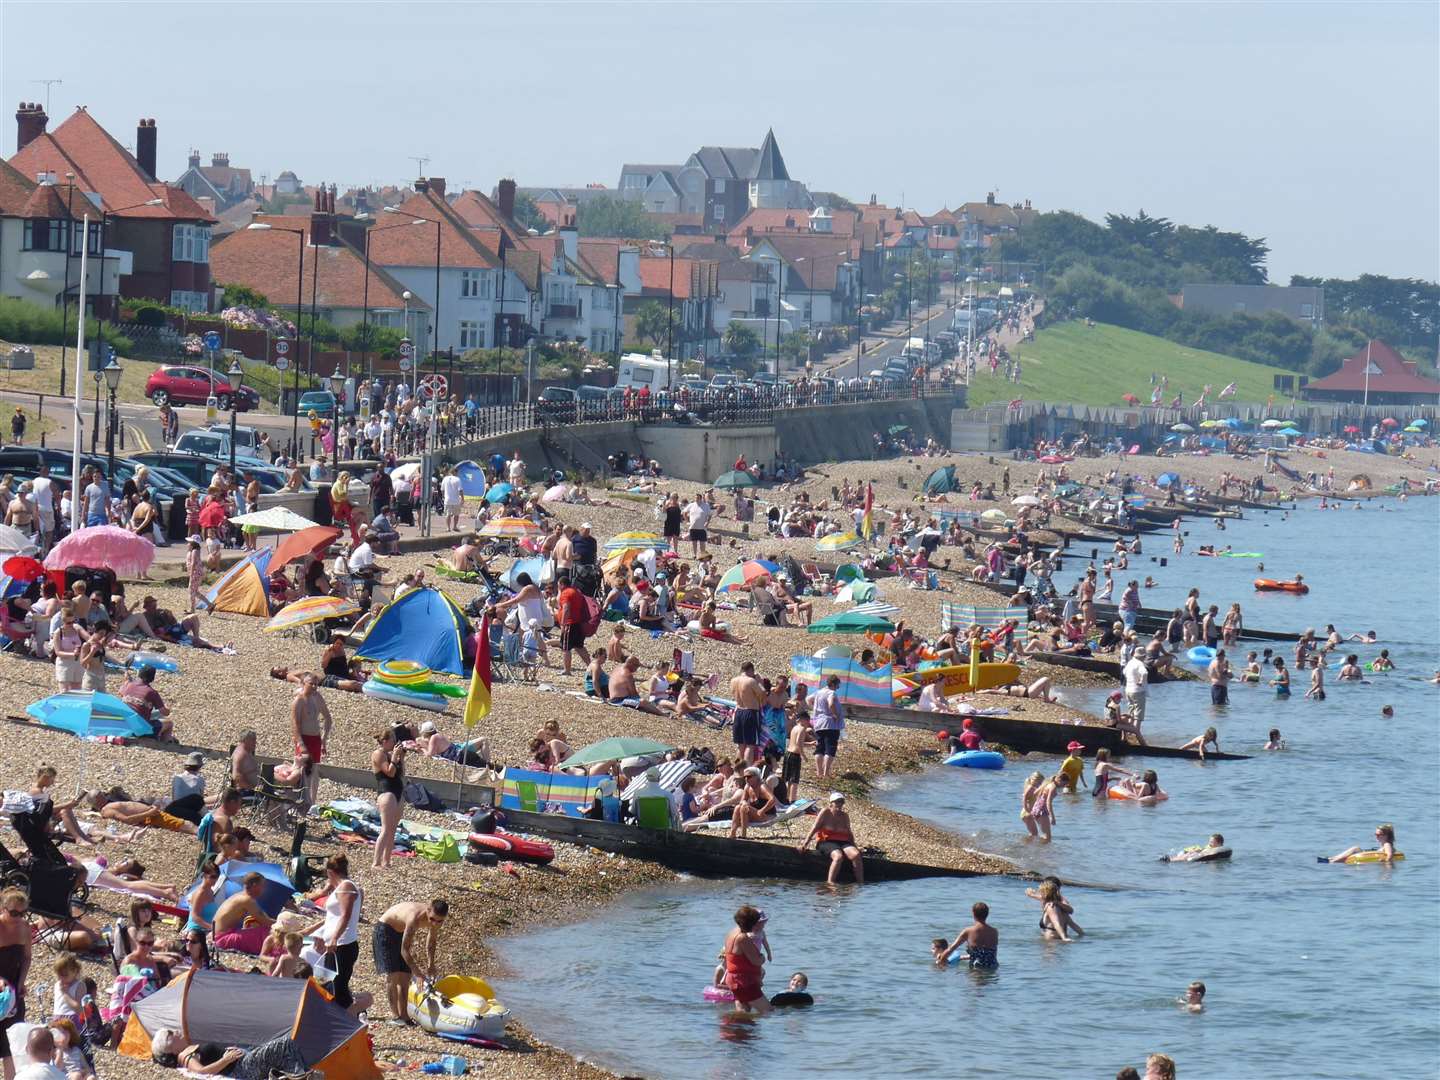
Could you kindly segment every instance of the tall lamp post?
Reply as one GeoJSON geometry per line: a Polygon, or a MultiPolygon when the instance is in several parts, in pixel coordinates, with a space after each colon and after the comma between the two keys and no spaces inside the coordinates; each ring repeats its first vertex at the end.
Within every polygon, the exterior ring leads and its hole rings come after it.
{"type": "MultiPolygon", "coordinates": [[[[294,383],[295,398],[292,430],[291,457],[299,458],[298,422],[299,418],[299,366],[298,345],[300,334],[299,322],[303,305],[304,254],[306,245],[306,235],[304,230],[276,227],[266,223],[250,223],[246,228],[253,231],[280,231],[290,233],[297,236],[299,243],[299,261],[297,275],[297,294],[295,327],[296,355],[292,361],[295,370],[294,383]]],[[[314,348],[314,324],[312,318],[311,339],[311,353],[314,348]]],[[[318,256],[315,270],[318,277],[318,256]]]]}
{"type": "Polygon", "coordinates": [[[243,383],[244,373],[237,359],[232,358],[232,363],[227,372],[227,379],[230,390],[230,451],[229,455],[231,475],[235,476],[236,458],[237,416],[239,393],[240,389],[243,383]]]}
{"type": "Polygon", "coordinates": [[[116,396],[123,372],[120,364],[112,357],[102,370],[103,377],[109,393],[109,412],[107,422],[107,477],[114,478],[115,461],[116,396]]]}
{"type": "MultiPolygon", "coordinates": [[[[393,214],[405,214],[413,219],[406,225],[414,225],[424,222],[436,225],[435,268],[435,282],[434,303],[431,316],[433,324],[431,336],[434,359],[433,363],[438,365],[438,338],[439,330],[442,222],[437,219],[428,218],[418,215],[409,214],[397,207],[386,207],[385,212],[393,214]]],[[[414,375],[418,387],[418,370],[420,359],[417,354],[414,358],[414,375]]],[[[428,498],[428,475],[425,482],[428,498]]]]}
{"type": "MultiPolygon", "coordinates": [[[[373,234],[391,229],[411,227],[425,224],[424,220],[418,218],[408,222],[404,222],[393,225],[366,228],[364,240],[364,277],[362,303],[362,364],[367,382],[372,380],[373,373],[370,369],[369,352],[370,337],[368,326],[368,295],[370,276],[370,239],[373,234]]],[[[405,333],[408,334],[408,302],[406,308],[406,326],[405,333]]]]}

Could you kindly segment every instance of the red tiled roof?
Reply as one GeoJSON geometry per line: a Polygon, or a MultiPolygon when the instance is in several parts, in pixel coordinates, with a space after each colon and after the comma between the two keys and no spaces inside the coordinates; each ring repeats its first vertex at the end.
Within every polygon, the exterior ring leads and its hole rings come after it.
{"type": "Polygon", "coordinates": [[[799,236],[780,234],[770,234],[764,237],[764,242],[774,249],[785,261],[789,270],[787,280],[792,276],[800,277],[807,291],[832,291],[836,285],[838,267],[850,258],[850,244],[848,238],[814,234],[799,236]]]}
{"type": "Polygon", "coordinates": [[[493,266],[498,267],[503,265],[507,272],[515,274],[530,292],[540,292],[541,261],[540,256],[534,251],[512,246],[507,242],[503,258],[501,254],[501,242],[502,232],[495,227],[472,227],[470,233],[474,240],[481,245],[494,261],[493,266]]]}
{"type": "Polygon", "coordinates": [[[1384,341],[1375,338],[1353,356],[1343,360],[1340,370],[1324,378],[1310,382],[1306,390],[1365,392],[1366,386],[1366,368],[1367,354],[1373,369],[1369,377],[1368,388],[1373,393],[1395,393],[1440,395],[1440,383],[1418,375],[1416,363],[1405,359],[1384,341]]]}
{"type": "Polygon", "coordinates": [[[25,209],[37,186],[17,170],[7,163],[0,161],[0,216],[26,216],[25,209]]]}
{"type": "Polygon", "coordinates": [[[440,263],[442,267],[463,268],[497,268],[500,260],[458,213],[441,197],[427,191],[414,193],[400,205],[395,213],[378,215],[378,227],[370,239],[371,262],[386,266],[434,266],[436,261],[436,226],[428,223],[411,227],[396,227],[408,220],[427,219],[440,222],[440,263]]]}
{"type": "MultiPolygon", "coordinates": [[[[678,300],[707,295],[703,284],[714,264],[703,260],[676,257],[673,261],[674,297],[678,300]]],[[[668,298],[671,294],[672,269],[670,257],[641,255],[639,263],[643,294],[668,298]]]]}
{"type": "MultiPolygon", "coordinates": [[[[238,230],[214,243],[211,249],[211,277],[218,285],[231,284],[245,285],[263,294],[275,305],[292,306],[296,295],[299,254],[298,242],[290,235],[281,235],[279,226],[271,230],[238,230]]],[[[304,278],[300,288],[305,305],[310,303],[312,285],[316,290],[317,307],[362,309],[366,301],[364,254],[346,244],[312,247],[307,238],[304,257],[304,278]],[[319,277],[314,274],[318,262],[319,277]]],[[[371,260],[368,299],[370,309],[402,309],[404,286],[371,260]]],[[[409,302],[411,309],[428,309],[428,304],[415,296],[409,302]]],[[[284,220],[270,215],[270,221],[284,220]]]]}
{"type": "Polygon", "coordinates": [[[189,221],[215,221],[189,194],[169,185],[152,181],[139,166],[135,158],[82,108],[77,110],[53,131],[38,136],[13,156],[9,162],[26,177],[52,171],[60,182],[69,173],[75,173],[77,186],[84,191],[97,193],[107,211],[122,210],[121,217],[189,221]],[[153,207],[137,205],[159,197],[165,205],[153,207]]]}
{"type": "Polygon", "coordinates": [[[618,285],[618,267],[619,253],[627,245],[618,240],[579,238],[577,249],[579,259],[596,279],[608,285],[618,285]]]}
{"type": "Polygon", "coordinates": [[[497,204],[481,193],[472,189],[463,191],[450,206],[457,216],[472,228],[489,228],[504,232],[511,243],[517,245],[529,234],[513,217],[504,215],[497,204]]]}

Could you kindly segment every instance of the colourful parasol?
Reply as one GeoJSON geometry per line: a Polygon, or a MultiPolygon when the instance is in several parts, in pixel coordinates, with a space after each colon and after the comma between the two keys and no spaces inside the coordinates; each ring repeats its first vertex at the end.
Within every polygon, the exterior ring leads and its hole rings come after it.
{"type": "Polygon", "coordinates": [[[287,605],[274,615],[263,629],[268,633],[284,631],[331,619],[344,617],[360,613],[359,605],[347,598],[327,595],[302,598],[287,605]]]}
{"type": "Polygon", "coordinates": [[[529,519],[514,517],[504,517],[490,520],[478,531],[481,537],[522,539],[543,534],[544,530],[529,519]]]}
{"type": "Polygon", "coordinates": [[[155,558],[155,546],[150,540],[115,526],[104,525],[83,528],[68,536],[53,548],[44,560],[44,567],[49,570],[63,570],[73,566],[106,567],[123,577],[139,576],[149,569],[155,558]]]}
{"type": "Polygon", "coordinates": [[[317,525],[294,532],[277,543],[272,553],[271,567],[283,566],[309,555],[318,556],[334,543],[342,534],[342,529],[334,527],[317,525]]]}
{"type": "Polygon", "coordinates": [[[817,542],[817,549],[821,551],[837,551],[850,550],[862,546],[863,540],[853,532],[828,534],[817,542]]]}
{"type": "Polygon", "coordinates": [[[603,548],[605,552],[611,553],[631,549],[641,550],[648,548],[659,550],[669,547],[668,541],[655,533],[636,531],[620,533],[606,542],[603,548]]]}
{"type": "Polygon", "coordinates": [[[756,579],[768,576],[779,570],[779,564],[763,559],[752,559],[731,567],[722,577],[716,588],[716,592],[737,591],[748,589],[756,579]]]}

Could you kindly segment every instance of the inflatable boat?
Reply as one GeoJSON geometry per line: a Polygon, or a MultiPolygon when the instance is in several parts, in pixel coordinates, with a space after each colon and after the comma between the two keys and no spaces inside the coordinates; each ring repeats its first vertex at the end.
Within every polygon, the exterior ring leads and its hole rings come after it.
{"type": "Polygon", "coordinates": [[[1309,592],[1309,586],[1302,581],[1295,580],[1289,581],[1282,581],[1271,579],[1257,579],[1252,583],[1257,591],[1278,591],[1299,594],[1305,594],[1309,592]]]}
{"type": "Polygon", "coordinates": [[[994,770],[1003,769],[1005,762],[1004,756],[998,752],[982,750],[966,750],[954,753],[945,759],[944,764],[951,766],[980,769],[994,770]]]}
{"type": "Polygon", "coordinates": [[[369,697],[430,711],[444,711],[450,699],[442,694],[425,692],[381,681],[372,676],[362,686],[362,693],[369,697]]]}
{"type": "Polygon", "coordinates": [[[549,864],[555,857],[554,849],[550,844],[540,841],[528,839],[515,834],[497,830],[492,833],[471,832],[468,837],[468,841],[471,846],[491,850],[501,857],[541,865],[549,864]]]}
{"type": "Polygon", "coordinates": [[[433,983],[412,982],[408,996],[407,1011],[410,1019],[426,1032],[451,1036],[477,1036],[493,1039],[502,1037],[509,1012],[494,996],[494,991],[484,979],[472,976],[449,975],[433,983]]]}

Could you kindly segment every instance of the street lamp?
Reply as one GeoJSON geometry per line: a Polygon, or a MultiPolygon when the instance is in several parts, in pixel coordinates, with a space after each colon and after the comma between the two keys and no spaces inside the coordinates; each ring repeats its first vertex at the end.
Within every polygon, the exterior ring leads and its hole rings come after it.
{"type": "MultiPolygon", "coordinates": [[[[362,302],[362,363],[367,381],[371,381],[373,376],[369,361],[368,296],[370,276],[370,239],[373,234],[391,229],[410,227],[426,224],[425,220],[417,219],[388,226],[369,227],[365,230],[364,247],[364,278],[362,302]]],[[[407,311],[405,332],[408,336],[408,304],[407,311]]]]}
{"type": "MultiPolygon", "coordinates": [[[[385,207],[385,212],[395,214],[404,214],[413,218],[410,225],[426,222],[436,225],[435,272],[435,292],[431,318],[433,323],[432,334],[434,363],[431,371],[438,369],[438,342],[439,326],[442,222],[437,219],[433,219],[407,213],[398,207],[385,207]]],[[[416,356],[413,370],[416,383],[412,387],[412,396],[418,388],[418,371],[419,357],[416,356]]],[[[426,483],[428,496],[428,475],[426,483]]]]}
{"type": "Polygon", "coordinates": [[[113,479],[115,467],[115,443],[116,397],[123,372],[120,364],[112,357],[101,372],[109,392],[109,412],[107,424],[107,476],[113,479]]]}
{"type": "MultiPolygon", "coordinates": [[[[299,414],[299,364],[298,347],[300,332],[299,321],[303,305],[304,254],[306,245],[305,233],[303,229],[278,228],[267,223],[253,222],[245,227],[253,231],[282,231],[296,235],[299,240],[299,260],[297,276],[297,295],[295,329],[296,355],[292,361],[295,370],[294,383],[294,417],[292,429],[291,455],[298,460],[299,454],[298,426],[299,414]]],[[[310,352],[313,356],[314,349],[314,321],[312,317],[310,352]]],[[[318,278],[318,256],[317,254],[316,274],[318,278]]]]}
{"type": "Polygon", "coordinates": [[[230,389],[230,465],[232,478],[235,474],[236,456],[237,424],[237,415],[239,394],[243,381],[244,373],[237,359],[232,357],[232,363],[227,372],[227,379],[230,389]]]}
{"type": "Polygon", "coordinates": [[[338,424],[339,405],[347,377],[341,372],[337,361],[336,367],[328,379],[330,389],[336,401],[336,420],[338,424]]]}

